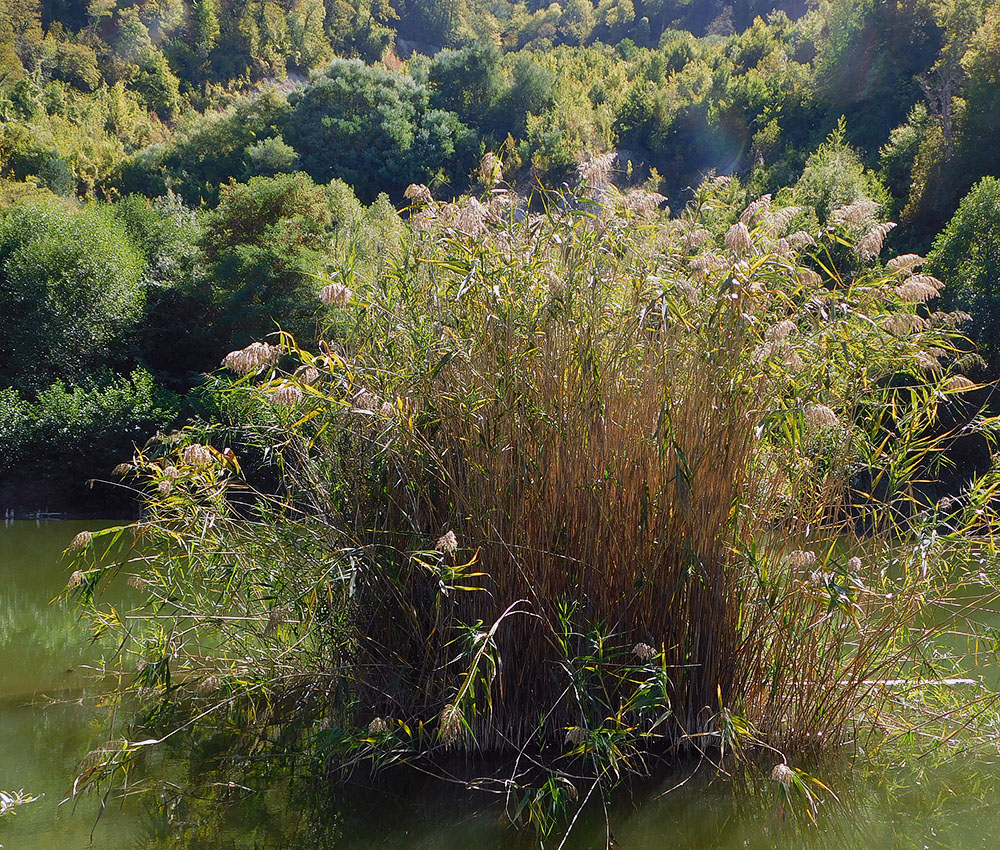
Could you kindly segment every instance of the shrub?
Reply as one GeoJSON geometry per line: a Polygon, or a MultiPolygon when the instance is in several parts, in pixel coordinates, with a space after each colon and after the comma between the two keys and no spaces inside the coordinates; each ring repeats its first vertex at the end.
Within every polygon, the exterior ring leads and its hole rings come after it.
{"type": "Polygon", "coordinates": [[[935,240],[928,256],[928,270],[948,284],[944,302],[950,309],[964,311],[972,316],[966,332],[980,346],[980,351],[990,362],[994,372],[1000,364],[1000,329],[997,318],[1000,313],[1000,179],[989,177],[983,179],[965,196],[951,220],[935,240]]]}
{"type": "Polygon", "coordinates": [[[110,363],[121,357],[124,339],[141,317],[144,298],[142,283],[144,260],[109,207],[93,204],[78,210],[55,202],[30,202],[13,209],[0,222],[0,348],[0,382],[22,388],[37,388],[58,377],[74,379],[96,364],[110,363]]]}

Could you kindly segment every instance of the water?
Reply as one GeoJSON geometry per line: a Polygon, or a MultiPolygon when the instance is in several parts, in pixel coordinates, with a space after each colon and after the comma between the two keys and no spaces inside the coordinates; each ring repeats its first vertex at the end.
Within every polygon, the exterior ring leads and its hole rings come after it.
{"type": "MultiPolygon", "coordinates": [[[[478,850],[539,846],[529,831],[516,832],[504,825],[501,809],[484,796],[467,797],[446,784],[400,785],[379,792],[359,786],[318,810],[281,783],[244,795],[234,794],[235,805],[223,811],[213,799],[142,794],[125,802],[112,798],[98,821],[101,800],[91,796],[63,804],[86,752],[106,740],[105,712],[93,704],[98,690],[89,667],[100,658],[100,648],[89,643],[70,606],[52,602],[66,582],[66,568],[59,563],[60,553],[78,531],[98,526],[92,522],[17,522],[0,526],[0,790],[24,790],[41,798],[0,820],[0,844],[11,850],[76,850],[80,848],[182,850],[217,848],[271,848],[313,850],[478,850]]],[[[895,850],[996,848],[1000,829],[1000,759],[980,755],[942,761],[914,746],[913,752],[898,763],[851,775],[824,775],[840,793],[841,804],[828,797],[819,808],[819,829],[783,809],[774,784],[763,779],[737,794],[731,784],[702,775],[666,797],[659,794],[683,776],[673,777],[659,786],[621,794],[609,813],[614,846],[623,850],[753,850],[777,847],[812,847],[825,850],[895,850]]],[[[607,846],[607,825],[599,807],[581,820],[567,849],[596,850],[607,846]]],[[[180,747],[157,766],[182,776],[186,760],[180,747]]]]}

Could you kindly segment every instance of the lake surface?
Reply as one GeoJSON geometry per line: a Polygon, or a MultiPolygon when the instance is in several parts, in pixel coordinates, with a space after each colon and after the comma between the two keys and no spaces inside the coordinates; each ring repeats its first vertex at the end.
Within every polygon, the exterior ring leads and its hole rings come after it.
{"type": "MultiPolygon", "coordinates": [[[[476,850],[539,846],[530,833],[504,827],[501,810],[484,797],[468,798],[439,783],[387,792],[358,788],[321,810],[302,804],[287,787],[256,788],[224,815],[194,799],[169,802],[154,795],[140,795],[125,802],[111,798],[99,820],[101,801],[93,796],[63,803],[86,753],[106,740],[105,713],[93,704],[98,690],[89,666],[101,657],[69,605],[53,603],[68,575],[59,555],[78,531],[99,526],[97,522],[15,522],[0,525],[0,789],[40,794],[39,800],[0,820],[0,844],[11,850],[54,850],[148,848],[283,848],[362,850],[476,850]]],[[[924,848],[995,848],[1000,845],[1000,759],[980,755],[941,762],[932,754],[913,754],[898,763],[855,773],[849,790],[843,777],[828,777],[843,801],[827,800],[820,808],[818,829],[783,812],[773,784],[762,778],[747,795],[704,774],[669,795],[659,796],[682,776],[630,797],[622,793],[609,814],[615,847],[621,850],[719,850],[814,847],[824,850],[908,850],[924,848]]],[[[577,850],[606,847],[607,833],[603,812],[582,819],[567,847],[577,850]]]]}

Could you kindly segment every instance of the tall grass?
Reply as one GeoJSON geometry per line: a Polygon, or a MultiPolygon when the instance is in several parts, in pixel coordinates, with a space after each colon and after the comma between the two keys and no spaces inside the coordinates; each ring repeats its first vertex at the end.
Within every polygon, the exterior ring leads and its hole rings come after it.
{"type": "MultiPolygon", "coordinates": [[[[941,283],[919,273],[919,258],[879,263],[884,226],[869,203],[843,208],[810,234],[805,213],[758,200],[724,231],[720,181],[701,187],[697,204],[674,220],[656,210],[657,196],[617,193],[596,173],[573,194],[522,199],[504,191],[446,206],[415,190],[409,235],[367,280],[346,269],[322,292],[328,311],[319,348],[307,351],[288,336],[231,356],[217,389],[226,427],[192,426],[141,453],[130,470],[148,483],[147,517],[135,526],[142,551],[103,567],[99,556],[126,540],[122,530],[83,540],[74,582],[100,628],[121,634],[121,653],[108,664],[123,671],[142,659],[135,686],[199,724],[235,717],[259,747],[294,720],[346,764],[369,758],[380,764],[450,752],[517,754],[544,770],[546,799],[575,800],[583,775],[603,785],[685,749],[717,759],[755,747],[779,762],[846,743],[874,724],[889,728],[915,709],[912,687],[964,676],[961,657],[934,655],[955,614],[968,551],[992,564],[995,479],[991,472],[944,500],[933,483],[955,433],[940,426],[938,410],[975,386],[961,375],[960,319],[928,308],[941,283]],[[132,572],[146,599],[127,619],[102,607],[96,592],[115,570],[132,572]],[[275,487],[252,487],[251,461],[279,472],[275,487]]],[[[543,796],[532,791],[514,808],[544,822],[543,796]]],[[[992,423],[973,420],[964,430],[991,431],[992,423]]],[[[526,782],[516,766],[506,792],[526,782]]]]}

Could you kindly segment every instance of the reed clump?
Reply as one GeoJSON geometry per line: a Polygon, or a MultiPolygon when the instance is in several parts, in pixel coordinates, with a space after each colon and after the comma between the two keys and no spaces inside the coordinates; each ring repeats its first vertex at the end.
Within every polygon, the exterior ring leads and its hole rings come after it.
{"type": "MultiPolygon", "coordinates": [[[[449,752],[533,753],[532,764],[547,765],[546,792],[573,801],[568,763],[605,786],[681,751],[713,753],[712,761],[757,748],[788,758],[845,745],[873,724],[903,723],[895,684],[926,681],[927,660],[955,611],[957,565],[972,545],[980,558],[992,558],[995,477],[978,477],[944,507],[930,482],[954,434],[937,426],[939,407],[975,385],[961,374],[956,324],[926,306],[941,288],[908,255],[884,265],[877,259],[887,228],[869,220],[876,208],[859,201],[811,232],[802,211],[765,200],[721,215],[717,181],[702,188],[697,205],[675,218],[616,192],[598,160],[587,164],[579,193],[522,199],[495,185],[487,198],[445,206],[419,186],[406,195],[419,205],[406,244],[369,279],[351,277],[322,291],[330,328],[314,351],[284,334],[262,357],[236,351],[226,362],[241,378],[220,378],[216,392],[229,422],[213,430],[192,428],[141,453],[133,467],[150,481],[146,518],[137,524],[148,629],[131,626],[122,653],[158,662],[140,675],[144,692],[203,707],[207,699],[256,729],[300,722],[345,764],[368,758],[378,765],[449,752]],[[240,457],[256,454],[280,472],[280,487],[253,488],[240,457]]],[[[99,532],[78,558],[98,555],[99,532]]]]}

